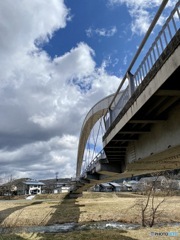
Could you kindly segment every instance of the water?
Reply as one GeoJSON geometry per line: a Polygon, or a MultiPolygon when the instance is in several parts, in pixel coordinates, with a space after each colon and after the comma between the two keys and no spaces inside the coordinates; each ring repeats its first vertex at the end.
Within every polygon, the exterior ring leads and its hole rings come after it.
{"type": "Polygon", "coordinates": [[[49,226],[32,226],[26,227],[6,228],[0,228],[0,233],[19,233],[24,232],[29,233],[33,232],[34,233],[56,233],[73,231],[77,231],[95,229],[101,229],[99,230],[108,229],[119,229],[123,230],[130,229],[137,229],[141,226],[140,225],[132,224],[127,224],[116,222],[100,222],[96,223],[89,223],[83,224],[73,223],[57,224],[49,226]]]}
{"type": "MultiPolygon", "coordinates": [[[[32,226],[26,227],[6,228],[0,228],[0,234],[3,233],[20,233],[24,232],[29,233],[60,233],[72,231],[78,231],[96,229],[102,230],[107,229],[111,229],[128,230],[132,230],[139,229],[141,226],[137,224],[128,224],[120,222],[97,222],[95,223],[87,223],[83,224],[73,223],[57,224],[48,226],[32,226]]],[[[158,224],[158,226],[180,226],[180,223],[170,223],[168,224],[158,224]]]]}

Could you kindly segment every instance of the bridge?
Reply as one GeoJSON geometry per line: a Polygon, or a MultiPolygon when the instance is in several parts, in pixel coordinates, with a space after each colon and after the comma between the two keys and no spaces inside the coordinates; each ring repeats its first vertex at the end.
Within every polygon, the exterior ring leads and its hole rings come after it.
{"type": "Polygon", "coordinates": [[[87,115],[82,126],[79,142],[77,158],[77,167],[76,171],[79,184],[79,192],[98,182],[106,182],[117,179],[134,176],[142,174],[180,168],[180,83],[178,78],[180,77],[180,32],[179,28],[180,24],[179,20],[180,16],[180,2],[178,1],[171,13],[151,44],[147,52],[144,54],[145,47],[156,26],[158,21],[164,10],[168,0],[164,0],[161,5],[128,69],[115,94],[106,97],[93,106],[87,115]],[[88,138],[94,126],[100,119],[103,120],[105,132],[102,138],[102,150],[83,167],[84,155],[88,138]]]}

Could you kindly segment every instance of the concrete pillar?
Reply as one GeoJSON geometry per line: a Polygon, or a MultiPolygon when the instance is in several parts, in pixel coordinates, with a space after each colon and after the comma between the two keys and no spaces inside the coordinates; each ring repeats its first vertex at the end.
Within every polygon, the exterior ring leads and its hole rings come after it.
{"type": "Polygon", "coordinates": [[[133,79],[133,75],[130,71],[129,73],[128,71],[127,76],[129,83],[129,96],[131,97],[135,90],[135,85],[133,79]]]}

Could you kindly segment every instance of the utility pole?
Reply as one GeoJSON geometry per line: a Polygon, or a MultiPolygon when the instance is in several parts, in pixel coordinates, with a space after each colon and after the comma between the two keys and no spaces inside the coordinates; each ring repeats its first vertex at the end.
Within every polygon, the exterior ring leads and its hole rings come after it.
{"type": "Polygon", "coordinates": [[[58,174],[60,173],[57,172],[55,173],[56,177],[56,188],[58,184],[58,174]]]}

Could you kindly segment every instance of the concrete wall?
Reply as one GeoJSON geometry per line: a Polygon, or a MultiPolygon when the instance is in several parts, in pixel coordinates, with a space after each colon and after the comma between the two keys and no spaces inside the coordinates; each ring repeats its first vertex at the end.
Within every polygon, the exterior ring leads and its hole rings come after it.
{"type": "MultiPolygon", "coordinates": [[[[177,146],[180,144],[180,111],[179,112],[175,109],[168,120],[168,121],[163,122],[160,124],[154,125],[154,126],[149,134],[143,135],[142,135],[140,139],[136,144],[136,151],[137,149],[136,157],[138,158],[142,158],[150,155],[156,153],[161,152],[167,149],[172,147],[177,146]]],[[[180,106],[179,109],[180,110],[180,106]]]]}
{"type": "MultiPolygon", "coordinates": [[[[138,140],[129,144],[127,151],[126,160],[126,170],[135,172],[140,171],[140,172],[149,170],[150,171],[154,171],[159,170],[161,171],[171,169],[176,169],[180,168],[180,108],[180,104],[176,105],[176,107],[173,107],[169,113],[167,120],[152,125],[150,132],[145,134],[140,135],[138,140]]],[[[164,70],[164,74],[159,75],[166,80],[165,72],[169,71],[171,72],[169,67],[174,68],[179,65],[176,63],[179,61],[177,55],[175,54],[173,59],[175,60],[169,62],[170,66],[167,65],[167,69],[161,70],[161,74],[164,70]]],[[[178,48],[176,52],[177,53],[180,48],[178,48]]]]}

